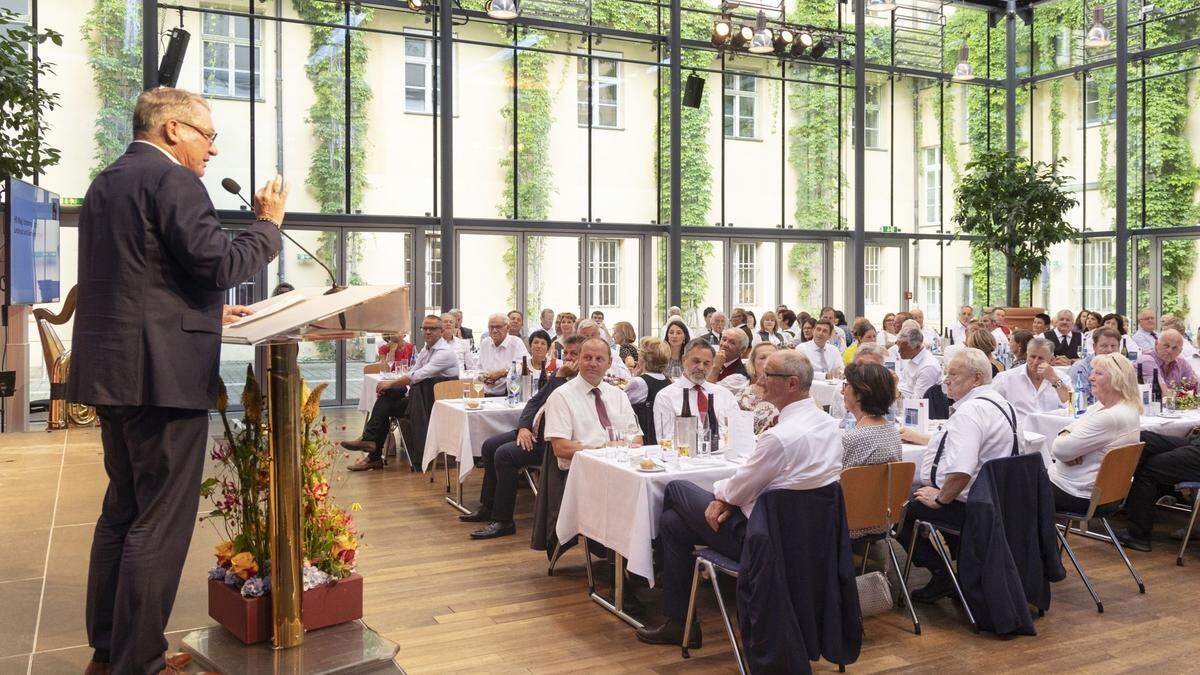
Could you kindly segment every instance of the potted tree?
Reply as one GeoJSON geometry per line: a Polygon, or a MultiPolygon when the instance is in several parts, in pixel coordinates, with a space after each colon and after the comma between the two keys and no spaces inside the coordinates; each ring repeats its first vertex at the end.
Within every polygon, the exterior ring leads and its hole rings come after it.
{"type": "Polygon", "coordinates": [[[1048,261],[1050,248],[1078,234],[1065,220],[1065,214],[1079,202],[1064,193],[1062,187],[1071,177],[1062,175],[1058,170],[1066,160],[1061,158],[1051,162],[1031,162],[1003,151],[981,153],[966,165],[966,174],[955,190],[956,212],[953,218],[959,233],[980,236],[986,246],[1005,255],[1007,263],[1008,315],[1014,325],[1026,325],[1041,308],[1020,308],[1020,280],[1034,278],[1048,261]]]}

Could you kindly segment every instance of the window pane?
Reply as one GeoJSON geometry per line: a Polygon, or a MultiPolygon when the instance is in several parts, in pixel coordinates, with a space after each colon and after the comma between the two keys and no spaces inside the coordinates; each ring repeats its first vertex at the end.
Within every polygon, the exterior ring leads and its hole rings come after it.
{"type": "Polygon", "coordinates": [[[218,68],[228,68],[229,64],[229,47],[226,43],[212,42],[206,42],[204,45],[204,63],[205,67],[218,68]]]}
{"type": "MultiPolygon", "coordinates": [[[[350,285],[395,285],[412,283],[412,234],[405,232],[389,232],[353,231],[346,234],[346,251],[347,277],[350,285]]],[[[346,341],[346,399],[356,399],[360,396],[363,366],[378,360],[378,349],[383,343],[382,334],[371,333],[346,341]]],[[[404,326],[405,331],[411,340],[411,326],[404,326]]]]}
{"type": "Polygon", "coordinates": [[[681,276],[681,290],[682,300],[681,309],[694,337],[703,332],[704,322],[702,312],[707,305],[723,309],[728,308],[725,299],[725,267],[724,242],[689,238],[682,241],[681,276]]]}
{"type": "Polygon", "coordinates": [[[462,233],[459,237],[458,262],[458,306],[463,312],[463,325],[473,330],[477,341],[486,333],[487,317],[494,313],[506,311],[516,306],[516,271],[515,260],[518,237],[510,235],[493,235],[462,233]]]}
{"type": "Polygon", "coordinates": [[[567,311],[579,316],[581,309],[580,264],[580,238],[573,236],[526,236],[526,316],[538,316],[542,308],[552,308],[556,314],[567,311]]]}
{"type": "Polygon", "coordinates": [[[225,36],[229,35],[229,19],[228,15],[210,14],[207,13],[203,15],[203,32],[210,35],[225,36]]]}
{"type": "Polygon", "coordinates": [[[405,56],[422,58],[426,57],[428,47],[431,41],[410,37],[404,37],[405,52],[405,56]]]}
{"type": "MultiPolygon", "coordinates": [[[[328,287],[330,283],[329,275],[320,264],[285,237],[280,255],[267,266],[267,294],[279,283],[287,282],[297,288],[316,287],[328,287]]],[[[299,349],[299,357],[301,376],[309,387],[313,388],[322,383],[327,383],[329,387],[322,393],[322,400],[335,400],[337,395],[336,384],[338,366],[337,355],[337,346],[340,341],[331,340],[301,342],[299,349]]],[[[334,230],[299,230],[289,227],[290,235],[327,265],[337,275],[340,266],[336,256],[338,233],[334,230]]]]}
{"type": "MultiPolygon", "coordinates": [[[[594,131],[591,149],[592,217],[603,222],[640,223],[663,222],[659,217],[660,200],[669,203],[659,186],[669,183],[669,153],[662,157],[655,151],[660,142],[659,127],[660,113],[664,131],[669,123],[669,111],[660,108],[660,95],[669,96],[669,78],[658,69],[637,65],[621,64],[611,72],[620,82],[602,85],[599,90],[601,105],[597,111],[599,127],[608,127],[603,131],[594,131]],[[664,79],[660,88],[660,73],[664,79]]],[[[603,46],[626,57],[646,61],[658,60],[649,45],[641,42],[606,39],[603,46]]],[[[695,191],[696,180],[685,180],[684,185],[693,192],[684,195],[685,200],[695,191]]],[[[699,111],[685,109],[685,118],[699,111]]],[[[709,123],[714,129],[719,122],[713,118],[709,123]]],[[[715,109],[709,115],[716,118],[715,109]]]]}
{"type": "Polygon", "coordinates": [[[811,314],[818,312],[824,304],[824,255],[825,245],[821,243],[798,243],[788,242],[783,245],[783,262],[784,268],[782,278],[783,283],[779,301],[796,312],[806,311],[811,314]]]}
{"type": "MultiPolygon", "coordinates": [[[[459,92],[470,92],[473,104],[461,106],[454,120],[454,210],[456,216],[488,218],[512,218],[518,181],[514,175],[513,100],[513,56],[512,49],[459,43],[455,47],[460,64],[472,64],[458,70],[459,92]]],[[[535,183],[545,185],[546,173],[526,176],[519,181],[525,191],[535,183]]],[[[435,140],[431,124],[425,128],[432,144],[435,140]]]]}

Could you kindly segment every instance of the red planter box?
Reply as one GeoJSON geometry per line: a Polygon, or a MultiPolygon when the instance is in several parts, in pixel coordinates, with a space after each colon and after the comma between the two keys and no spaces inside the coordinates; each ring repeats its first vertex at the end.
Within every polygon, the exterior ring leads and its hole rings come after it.
{"type": "MultiPolygon", "coordinates": [[[[256,598],[244,598],[236,588],[217,580],[208,580],[209,615],[246,644],[252,644],[268,640],[271,635],[271,599],[269,594],[256,598]]],[[[302,609],[302,620],[306,630],[314,630],[362,618],[363,596],[363,578],[356,574],[352,575],[331,585],[318,587],[303,592],[302,609]]]]}

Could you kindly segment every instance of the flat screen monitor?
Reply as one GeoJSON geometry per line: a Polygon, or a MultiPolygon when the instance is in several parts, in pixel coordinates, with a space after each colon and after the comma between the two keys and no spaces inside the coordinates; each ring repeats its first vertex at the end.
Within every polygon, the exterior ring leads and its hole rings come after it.
{"type": "Polygon", "coordinates": [[[5,279],[6,303],[18,305],[54,302],[60,300],[60,199],[58,195],[22,180],[10,178],[6,181],[5,235],[6,239],[5,260],[5,279]]]}

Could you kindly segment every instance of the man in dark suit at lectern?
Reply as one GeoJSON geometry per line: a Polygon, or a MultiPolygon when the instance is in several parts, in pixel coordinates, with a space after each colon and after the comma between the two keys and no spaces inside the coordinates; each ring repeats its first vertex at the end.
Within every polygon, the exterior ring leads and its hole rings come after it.
{"type": "Polygon", "coordinates": [[[278,253],[287,192],[278,176],[255,194],[255,222],[231,239],[224,231],[201,180],[208,160],[217,154],[211,116],[205,99],[181,89],[160,88],[141,93],[133,115],[134,140],[124,154],[97,176],[88,189],[79,222],[79,303],[73,330],[73,357],[66,398],[98,407],[108,485],[94,533],[88,580],[86,614],[89,642],[95,651],[88,673],[157,673],[165,668],[163,629],[169,618],[196,519],[208,428],[207,412],[216,402],[222,324],[250,312],[246,307],[223,305],[225,291],[255,275],[278,253]]]}

